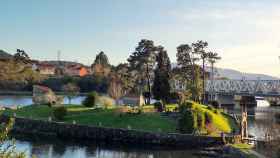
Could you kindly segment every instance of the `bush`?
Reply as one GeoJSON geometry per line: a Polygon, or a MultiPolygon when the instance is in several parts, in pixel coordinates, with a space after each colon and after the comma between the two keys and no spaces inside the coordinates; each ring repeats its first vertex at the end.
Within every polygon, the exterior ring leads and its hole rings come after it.
{"type": "Polygon", "coordinates": [[[63,106],[59,107],[56,107],[53,111],[54,117],[58,120],[63,120],[64,118],[67,114],[67,109],[63,106]]]}
{"type": "Polygon", "coordinates": [[[185,110],[183,114],[181,114],[181,115],[178,121],[179,121],[178,124],[179,128],[178,126],[180,132],[183,133],[189,133],[187,134],[193,133],[194,129],[195,129],[194,124],[193,113],[190,111],[186,110],[186,112],[185,110]]]}
{"type": "Polygon", "coordinates": [[[89,107],[94,107],[96,104],[96,102],[98,98],[98,94],[95,92],[91,92],[91,94],[90,92],[82,103],[84,106],[89,107]]]}
{"type": "Polygon", "coordinates": [[[213,120],[213,116],[210,114],[206,112],[205,113],[205,124],[207,125],[208,124],[212,124],[213,120]]]}
{"type": "Polygon", "coordinates": [[[184,113],[186,111],[190,111],[188,110],[192,109],[193,105],[193,103],[189,102],[185,102],[179,105],[179,111],[180,113],[184,113]]]}
{"type": "Polygon", "coordinates": [[[205,114],[200,112],[198,112],[197,115],[197,127],[200,129],[204,129],[205,127],[205,114]]]}
{"type": "Polygon", "coordinates": [[[104,105],[102,106],[106,109],[108,109],[112,108],[115,102],[112,98],[105,96],[100,96],[102,97],[98,97],[98,103],[102,105],[104,105]]]}
{"type": "Polygon", "coordinates": [[[213,111],[215,108],[210,105],[206,108],[209,110],[213,111]]]}
{"type": "Polygon", "coordinates": [[[161,102],[157,102],[155,103],[154,104],[154,108],[159,112],[163,112],[164,111],[164,107],[162,103],[161,102]]]}
{"type": "Polygon", "coordinates": [[[194,130],[197,126],[197,114],[192,110],[193,104],[192,102],[185,102],[181,104],[180,103],[179,110],[180,116],[178,122],[179,129],[181,133],[193,133],[194,130]]]}

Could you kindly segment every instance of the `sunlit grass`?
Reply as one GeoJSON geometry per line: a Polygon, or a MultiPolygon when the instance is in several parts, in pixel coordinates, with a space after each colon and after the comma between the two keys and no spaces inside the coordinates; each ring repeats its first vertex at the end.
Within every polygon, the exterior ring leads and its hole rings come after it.
{"type": "MultiPolygon", "coordinates": [[[[153,113],[131,114],[120,114],[117,109],[97,109],[80,106],[72,105],[66,105],[67,111],[68,113],[64,120],[64,122],[72,123],[74,120],[77,124],[88,125],[117,128],[127,128],[140,130],[157,132],[174,133],[176,132],[176,122],[170,119],[161,117],[159,113],[153,113]]],[[[17,117],[22,117],[36,119],[44,120],[48,120],[49,116],[53,118],[53,109],[45,105],[36,106],[32,105],[33,106],[28,106],[21,108],[17,110],[7,110],[3,112],[7,115],[13,116],[15,112],[17,117]]]]}
{"type": "MultiPolygon", "coordinates": [[[[233,119],[223,113],[221,110],[217,109],[214,108],[210,109],[206,106],[201,104],[195,103],[193,101],[193,109],[196,110],[201,113],[207,113],[212,116],[212,125],[213,125],[219,130],[217,131],[228,133],[233,132],[231,131],[235,128],[237,128],[237,126],[234,122],[233,119]]],[[[216,134],[217,136],[217,133],[216,134]]]]}
{"type": "MultiPolygon", "coordinates": [[[[100,126],[118,128],[128,128],[141,130],[154,131],[159,131],[171,133],[179,132],[176,129],[177,122],[169,118],[160,117],[160,113],[151,112],[138,114],[134,113],[135,114],[120,113],[117,107],[115,107],[112,109],[104,109],[80,106],[76,105],[64,105],[67,109],[67,115],[64,121],[71,123],[74,121],[78,124],[100,126]]],[[[230,116],[226,115],[221,111],[213,108],[208,108],[207,106],[196,103],[193,104],[193,109],[201,113],[207,113],[212,116],[212,124],[217,130],[209,135],[215,136],[219,136],[220,132],[230,133],[234,128],[238,128],[235,122],[230,116]]],[[[35,119],[46,120],[50,117],[54,118],[53,113],[53,109],[45,105],[34,105],[21,108],[17,110],[8,110],[4,111],[4,113],[11,116],[15,113],[17,117],[23,117],[35,119]]],[[[174,109],[178,108],[178,104],[170,104],[165,106],[171,111],[174,111],[174,109]]],[[[141,108],[150,111],[147,109],[154,109],[154,105],[146,105],[141,108]]]]}

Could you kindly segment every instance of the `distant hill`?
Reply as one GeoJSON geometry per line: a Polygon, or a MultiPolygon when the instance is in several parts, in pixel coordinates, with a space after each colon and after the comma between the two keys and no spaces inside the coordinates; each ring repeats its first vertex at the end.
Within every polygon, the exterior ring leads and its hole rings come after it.
{"type": "MultiPolygon", "coordinates": [[[[262,74],[250,73],[246,73],[231,69],[227,68],[216,68],[215,66],[215,75],[220,78],[226,78],[234,80],[241,80],[244,76],[246,80],[257,80],[259,79],[264,80],[279,80],[280,78],[268,75],[262,74]]],[[[207,66],[206,71],[210,72],[212,68],[208,67],[207,66]]],[[[172,63],[172,68],[176,67],[177,64],[176,63],[172,63]]]]}
{"type": "Polygon", "coordinates": [[[0,50],[0,59],[9,59],[13,58],[13,55],[10,54],[4,51],[5,50],[0,50]]]}
{"type": "Polygon", "coordinates": [[[59,66],[60,65],[64,66],[71,65],[81,65],[85,66],[82,64],[77,62],[67,61],[63,61],[52,60],[48,61],[39,61],[42,63],[53,65],[59,66]]]}
{"type": "MultiPolygon", "coordinates": [[[[215,73],[216,73],[218,77],[225,77],[230,79],[234,79],[238,80],[243,78],[244,76],[246,80],[259,80],[257,79],[266,80],[279,80],[280,78],[268,75],[263,74],[249,73],[244,73],[236,70],[225,68],[215,68],[215,73]]],[[[211,71],[210,67],[207,67],[207,71],[211,71]]]]}

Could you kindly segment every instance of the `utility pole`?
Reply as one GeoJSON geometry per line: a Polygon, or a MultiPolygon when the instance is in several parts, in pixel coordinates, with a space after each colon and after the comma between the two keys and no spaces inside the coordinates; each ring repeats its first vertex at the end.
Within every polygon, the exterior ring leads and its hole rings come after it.
{"type": "Polygon", "coordinates": [[[61,51],[59,49],[57,52],[57,61],[61,62],[60,61],[61,57],[61,51]]]}

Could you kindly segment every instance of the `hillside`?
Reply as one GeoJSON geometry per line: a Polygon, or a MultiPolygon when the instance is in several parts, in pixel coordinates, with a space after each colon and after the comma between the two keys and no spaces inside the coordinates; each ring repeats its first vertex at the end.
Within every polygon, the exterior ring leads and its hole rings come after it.
{"type": "Polygon", "coordinates": [[[3,50],[0,50],[0,59],[10,59],[14,57],[12,55],[8,53],[3,50]]]}
{"type": "MultiPolygon", "coordinates": [[[[266,80],[279,80],[279,78],[277,77],[272,76],[263,74],[250,73],[246,73],[231,69],[225,68],[215,68],[216,74],[219,77],[226,77],[226,78],[239,80],[245,77],[246,80],[259,80],[257,79],[266,80]]],[[[210,72],[211,70],[209,66],[206,70],[210,72]]]]}
{"type": "MultiPolygon", "coordinates": [[[[241,80],[244,76],[246,80],[259,80],[257,79],[266,80],[279,80],[280,78],[273,76],[262,74],[250,73],[246,73],[238,71],[233,69],[225,68],[219,68],[215,67],[215,76],[219,78],[226,78],[234,80],[241,80]]],[[[210,67],[206,67],[206,71],[211,72],[211,68],[210,67]]],[[[177,65],[176,63],[172,63],[172,68],[176,67],[177,65]]]]}
{"type": "Polygon", "coordinates": [[[40,61],[40,62],[45,64],[56,65],[56,66],[60,65],[64,66],[71,65],[75,64],[73,65],[83,65],[83,64],[75,62],[69,61],[60,61],[54,60],[50,60],[48,61],[40,61]]]}

